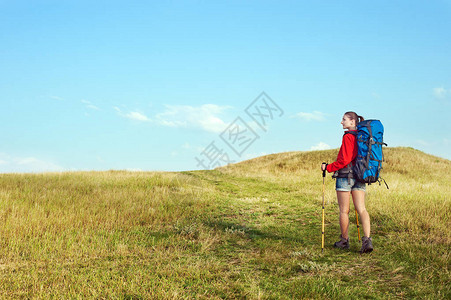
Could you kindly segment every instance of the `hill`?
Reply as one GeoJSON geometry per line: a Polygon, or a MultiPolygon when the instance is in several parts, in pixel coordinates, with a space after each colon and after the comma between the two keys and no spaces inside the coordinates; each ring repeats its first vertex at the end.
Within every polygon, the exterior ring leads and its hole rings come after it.
{"type": "MultiPolygon", "coordinates": [[[[250,174],[262,173],[266,174],[270,173],[274,174],[289,173],[301,173],[317,171],[318,167],[318,162],[334,162],[338,153],[338,148],[332,150],[297,152],[289,152],[273,154],[268,155],[245,161],[225,167],[226,170],[241,170],[245,173],[250,174]]],[[[383,172],[388,174],[392,173],[402,175],[420,173],[429,175],[434,174],[449,173],[444,171],[448,169],[450,165],[449,160],[430,155],[412,148],[402,147],[386,147],[384,151],[385,160],[383,166],[383,172]]]]}
{"type": "Polygon", "coordinates": [[[333,179],[326,178],[326,250],[321,254],[321,209],[322,179],[319,167],[322,161],[333,161],[338,150],[284,153],[269,155],[214,170],[182,172],[84,172],[41,174],[0,174],[0,298],[46,298],[202,299],[239,298],[260,299],[337,298],[418,298],[449,299],[451,235],[449,231],[451,208],[450,161],[431,156],[410,148],[387,148],[383,174],[390,187],[371,185],[367,191],[367,207],[372,220],[372,232],[375,249],[370,255],[360,255],[354,216],[351,211],[351,251],[340,251],[331,246],[339,234],[338,216],[333,179]]]}

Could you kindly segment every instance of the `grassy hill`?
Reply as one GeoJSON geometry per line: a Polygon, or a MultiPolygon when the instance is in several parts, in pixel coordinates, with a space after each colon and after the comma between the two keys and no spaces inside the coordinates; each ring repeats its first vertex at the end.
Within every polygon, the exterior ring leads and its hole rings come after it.
{"type": "Polygon", "coordinates": [[[360,255],[353,208],[351,208],[350,251],[337,250],[331,246],[339,235],[338,212],[333,180],[328,176],[326,180],[326,250],[321,254],[321,215],[322,179],[319,167],[322,161],[333,161],[338,150],[273,154],[210,171],[172,172],[84,172],[41,174],[0,174],[0,298],[16,298],[211,299],[233,298],[260,299],[336,299],[340,298],[409,299],[414,298],[451,299],[450,268],[451,162],[410,148],[386,148],[383,175],[391,189],[375,184],[367,188],[367,206],[372,222],[372,233],[375,250],[370,255],[360,255]]]}

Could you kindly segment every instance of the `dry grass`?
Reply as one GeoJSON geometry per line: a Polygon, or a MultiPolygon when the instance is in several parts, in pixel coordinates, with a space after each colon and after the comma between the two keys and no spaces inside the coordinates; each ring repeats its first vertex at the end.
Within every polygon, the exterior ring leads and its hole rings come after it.
{"type": "Polygon", "coordinates": [[[262,157],[216,170],[176,173],[154,172],[87,172],[40,174],[0,174],[0,298],[12,298],[195,299],[247,298],[251,299],[334,298],[430,298],[445,299],[450,297],[450,257],[451,235],[449,231],[451,209],[450,170],[451,162],[408,148],[388,148],[385,152],[386,160],[383,176],[390,185],[390,190],[374,185],[368,186],[367,205],[371,217],[375,250],[371,255],[359,256],[355,226],[351,228],[351,252],[337,251],[330,246],[338,235],[337,208],[335,201],[334,182],[328,176],[326,186],[326,252],[320,253],[320,236],[322,179],[319,167],[322,161],[333,161],[338,150],[281,153],[262,157]]]}

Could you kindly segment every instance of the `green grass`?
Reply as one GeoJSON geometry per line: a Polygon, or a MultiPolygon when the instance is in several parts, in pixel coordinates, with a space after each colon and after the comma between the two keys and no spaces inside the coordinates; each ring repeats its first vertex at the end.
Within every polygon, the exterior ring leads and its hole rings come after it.
{"type": "Polygon", "coordinates": [[[0,298],[14,298],[179,299],[297,299],[301,298],[318,299],[409,299],[413,298],[450,299],[450,255],[451,235],[449,231],[451,210],[450,161],[431,156],[410,148],[387,148],[383,174],[391,189],[372,184],[368,187],[367,206],[372,222],[374,252],[368,255],[360,255],[354,213],[351,208],[351,251],[340,251],[331,246],[339,235],[338,214],[333,181],[329,175],[326,180],[326,250],[321,254],[321,215],[322,179],[319,167],[322,161],[333,161],[338,150],[282,153],[266,156],[215,170],[174,173],[164,172],[87,172],[40,174],[0,174],[0,298]]]}

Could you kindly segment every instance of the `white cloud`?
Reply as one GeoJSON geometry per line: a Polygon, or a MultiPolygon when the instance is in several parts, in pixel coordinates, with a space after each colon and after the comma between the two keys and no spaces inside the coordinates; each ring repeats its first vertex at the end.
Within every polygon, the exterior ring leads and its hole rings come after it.
{"type": "Polygon", "coordinates": [[[120,108],[115,106],[115,107],[112,108],[117,112],[119,116],[130,119],[136,121],[145,122],[149,122],[152,120],[142,113],[135,111],[131,111],[127,113],[124,113],[120,108]]]}
{"type": "Polygon", "coordinates": [[[323,142],[321,142],[316,145],[312,146],[310,149],[310,151],[321,150],[326,150],[331,149],[331,146],[323,142]]]}
{"type": "Polygon", "coordinates": [[[306,121],[324,121],[325,119],[326,114],[319,111],[313,111],[312,113],[302,112],[297,113],[295,116],[296,117],[306,121]]]}
{"type": "Polygon", "coordinates": [[[81,100],[82,103],[86,105],[84,106],[89,109],[95,110],[99,110],[101,109],[91,103],[90,101],[85,100],[81,100]]]}
{"type": "Polygon", "coordinates": [[[96,106],[92,105],[90,105],[85,106],[89,109],[95,110],[99,110],[101,109],[96,106]]]}
{"type": "Polygon", "coordinates": [[[125,114],[125,117],[130,119],[138,121],[149,122],[150,120],[147,116],[141,113],[137,112],[131,112],[127,114],[125,114]]]}
{"type": "Polygon", "coordinates": [[[59,172],[64,171],[64,168],[55,164],[55,163],[38,159],[34,157],[18,157],[10,155],[4,153],[0,153],[0,173],[11,173],[48,172],[59,172]]]}
{"type": "Polygon", "coordinates": [[[448,93],[451,94],[451,90],[449,93],[444,87],[436,87],[438,88],[434,88],[433,91],[434,96],[439,99],[442,99],[446,97],[448,93]]]}
{"type": "Polygon", "coordinates": [[[227,124],[218,116],[224,111],[230,107],[226,106],[220,106],[212,104],[206,104],[198,107],[188,106],[167,105],[165,111],[156,115],[156,122],[161,125],[172,127],[198,128],[209,132],[220,133],[226,128],[227,124]]]}
{"type": "Polygon", "coordinates": [[[125,112],[120,108],[116,106],[113,108],[119,116],[137,121],[146,122],[152,122],[159,125],[177,128],[195,128],[204,130],[210,132],[218,133],[223,131],[228,125],[218,116],[223,113],[226,109],[231,108],[228,106],[220,106],[212,104],[206,104],[197,107],[185,105],[166,105],[166,110],[155,115],[152,119],[140,112],[134,111],[125,112]]]}

